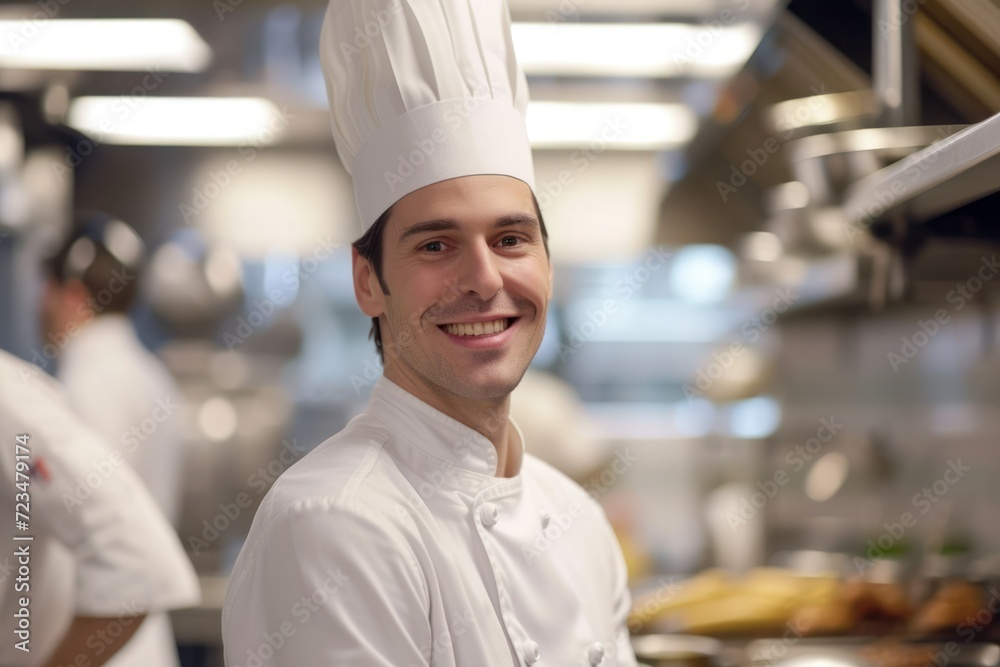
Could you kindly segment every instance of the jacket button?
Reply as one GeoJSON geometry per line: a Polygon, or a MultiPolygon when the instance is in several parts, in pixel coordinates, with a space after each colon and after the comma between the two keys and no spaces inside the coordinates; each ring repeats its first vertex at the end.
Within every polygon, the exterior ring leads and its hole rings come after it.
{"type": "Polygon", "coordinates": [[[523,648],[525,663],[530,666],[536,664],[540,659],[540,654],[538,644],[533,641],[529,640],[524,643],[523,648]]]}
{"type": "Polygon", "coordinates": [[[488,528],[492,527],[498,522],[500,517],[498,508],[493,503],[485,503],[480,507],[479,512],[480,518],[484,526],[488,528]]]}
{"type": "Polygon", "coordinates": [[[595,642],[588,647],[587,656],[591,665],[595,666],[600,665],[605,655],[605,648],[601,642],[595,642]]]}

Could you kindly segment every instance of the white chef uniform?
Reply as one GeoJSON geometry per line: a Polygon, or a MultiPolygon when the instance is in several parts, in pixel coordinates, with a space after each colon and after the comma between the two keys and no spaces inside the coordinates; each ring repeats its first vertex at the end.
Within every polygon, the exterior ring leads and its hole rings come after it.
{"type": "Polygon", "coordinates": [[[232,574],[223,613],[226,664],[230,667],[354,667],[435,665],[440,667],[636,665],[625,624],[630,602],[623,559],[600,507],[576,483],[527,453],[517,476],[496,478],[497,456],[493,444],[477,432],[433,408],[383,377],[375,386],[367,411],[284,473],[266,495],[232,574]]]}
{"type": "MultiPolygon", "coordinates": [[[[262,502],[231,576],[223,614],[225,654],[228,667],[443,667],[635,665],[624,622],[630,605],[624,564],[617,542],[599,506],[568,478],[525,452],[523,436],[511,421],[522,448],[521,468],[512,478],[496,478],[498,455],[491,441],[383,378],[375,385],[368,410],[282,475],[262,502]]],[[[364,230],[405,194],[446,179],[479,174],[509,175],[533,187],[533,168],[525,121],[527,83],[514,58],[508,6],[501,0],[330,0],[320,46],[332,115],[332,128],[339,155],[353,177],[355,197],[364,230]]]]}
{"type": "MultiPolygon", "coordinates": [[[[60,355],[57,377],[64,385],[76,412],[115,450],[119,451],[148,488],[160,509],[175,526],[179,516],[181,496],[181,469],[183,453],[178,424],[180,393],[165,367],[142,344],[127,317],[122,314],[105,314],[97,317],[75,332],[60,355]]],[[[108,667],[178,667],[179,663],[170,620],[166,613],[156,613],[149,616],[127,646],[108,663],[108,667]]]]}
{"type": "Polygon", "coordinates": [[[64,386],[77,413],[113,448],[119,450],[150,491],[161,510],[173,525],[177,524],[181,504],[183,450],[179,425],[180,391],[164,365],[142,344],[127,316],[120,314],[103,314],[79,329],[68,341],[59,358],[57,377],[64,386]]]}
{"type": "Polygon", "coordinates": [[[197,578],[175,533],[138,477],[109,447],[74,414],[61,387],[41,370],[0,350],[0,514],[6,518],[0,535],[5,537],[0,557],[3,584],[0,588],[0,624],[4,641],[0,643],[0,665],[41,665],[55,647],[75,615],[116,617],[123,626],[138,613],[148,613],[195,605],[200,596],[197,578]],[[30,567],[31,654],[27,654],[14,648],[14,615],[23,592],[16,592],[13,584],[19,565],[14,549],[26,543],[13,541],[14,535],[32,535],[30,567]],[[17,531],[14,525],[16,482],[15,436],[28,433],[31,456],[29,531],[17,531]]]}

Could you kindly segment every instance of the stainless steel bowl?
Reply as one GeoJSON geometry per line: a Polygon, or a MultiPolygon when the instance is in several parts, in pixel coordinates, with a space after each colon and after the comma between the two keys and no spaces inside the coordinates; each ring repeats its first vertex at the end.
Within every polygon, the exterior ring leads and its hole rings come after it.
{"type": "Polygon", "coordinates": [[[685,635],[651,634],[637,636],[632,639],[633,648],[639,661],[652,667],[714,667],[718,664],[722,646],[719,641],[708,637],[685,635]]]}

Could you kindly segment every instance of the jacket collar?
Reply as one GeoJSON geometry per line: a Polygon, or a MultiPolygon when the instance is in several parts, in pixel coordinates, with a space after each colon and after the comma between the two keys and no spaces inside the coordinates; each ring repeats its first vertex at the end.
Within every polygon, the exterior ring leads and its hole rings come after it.
{"type": "MultiPolygon", "coordinates": [[[[498,460],[496,450],[492,442],[478,432],[436,409],[382,376],[373,387],[367,411],[389,425],[396,435],[412,448],[442,464],[495,479],[498,460]]],[[[516,433],[520,443],[522,469],[524,461],[524,437],[516,423],[508,417],[508,421],[516,433]]]]}

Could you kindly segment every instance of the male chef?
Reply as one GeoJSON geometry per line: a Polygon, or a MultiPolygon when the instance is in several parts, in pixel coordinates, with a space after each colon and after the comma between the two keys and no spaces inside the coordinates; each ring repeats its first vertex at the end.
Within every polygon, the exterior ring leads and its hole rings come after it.
{"type": "Polygon", "coordinates": [[[358,304],[371,319],[385,369],[364,412],[280,477],[262,503],[231,576],[222,619],[228,667],[580,666],[636,665],[624,625],[630,604],[622,555],[602,511],[579,486],[526,452],[522,434],[508,416],[509,399],[541,342],[553,282],[544,226],[533,192],[533,169],[524,118],[528,92],[511,45],[509,10],[503,0],[331,0],[324,23],[321,48],[339,156],[351,173],[364,234],[354,245],[353,278],[358,304]]]}

